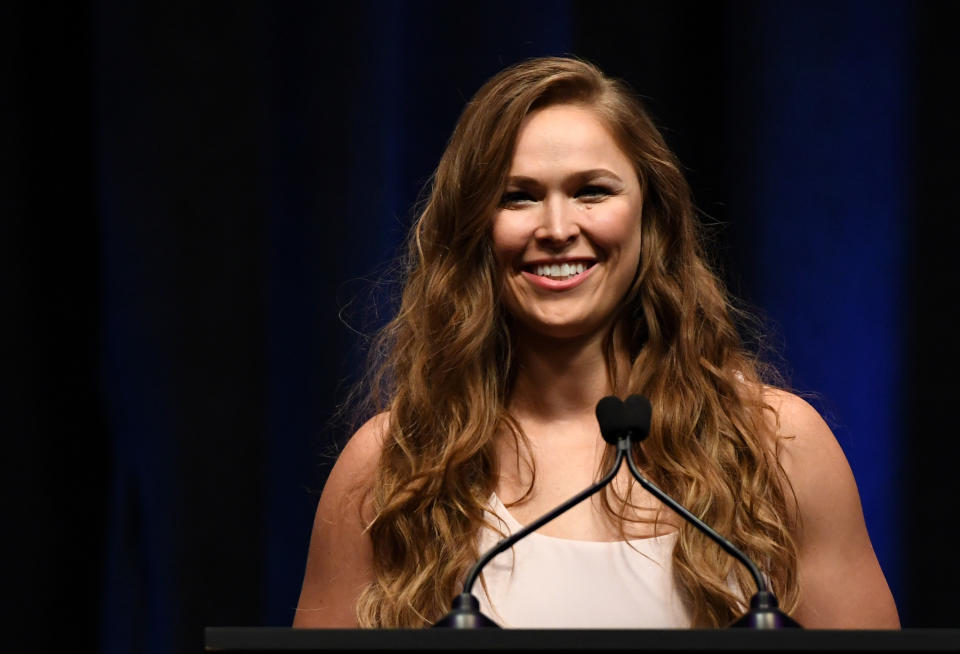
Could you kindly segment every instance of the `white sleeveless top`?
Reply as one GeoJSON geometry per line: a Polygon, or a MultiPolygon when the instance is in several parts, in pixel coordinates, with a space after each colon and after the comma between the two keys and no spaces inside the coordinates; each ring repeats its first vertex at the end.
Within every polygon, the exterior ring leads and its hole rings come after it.
{"type": "MultiPolygon", "coordinates": [[[[672,551],[677,538],[676,532],[659,537],[624,541],[581,541],[547,536],[534,532],[492,560],[482,572],[489,596],[478,579],[472,590],[479,600],[482,612],[503,627],[524,628],[689,628],[692,623],[672,578],[672,551]]],[[[522,528],[494,493],[485,519],[509,535],[522,528]]],[[[486,528],[481,531],[479,547],[482,554],[501,538],[493,529],[486,528]]]]}

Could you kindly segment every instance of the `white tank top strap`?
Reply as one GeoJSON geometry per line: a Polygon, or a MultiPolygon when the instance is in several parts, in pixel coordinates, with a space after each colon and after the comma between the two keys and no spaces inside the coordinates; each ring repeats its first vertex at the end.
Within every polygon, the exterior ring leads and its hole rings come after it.
{"type": "MultiPolygon", "coordinates": [[[[495,558],[485,567],[482,579],[472,589],[480,602],[482,611],[503,627],[526,628],[687,628],[691,625],[689,614],[682,601],[672,575],[672,553],[677,537],[676,533],[650,538],[625,541],[581,541],[548,536],[534,532],[495,558]]],[[[502,537],[494,530],[499,529],[508,535],[522,528],[494,493],[489,501],[486,519],[491,528],[481,530],[479,544],[481,553],[493,546],[502,537]]]]}

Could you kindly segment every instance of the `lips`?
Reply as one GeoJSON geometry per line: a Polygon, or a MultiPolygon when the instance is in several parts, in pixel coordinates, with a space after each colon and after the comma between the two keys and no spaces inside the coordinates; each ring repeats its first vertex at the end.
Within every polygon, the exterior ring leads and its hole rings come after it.
{"type": "Polygon", "coordinates": [[[568,259],[564,260],[539,261],[523,264],[521,271],[522,275],[529,281],[535,285],[550,290],[565,290],[577,286],[588,277],[593,270],[597,261],[593,259],[568,259]]]}
{"type": "Polygon", "coordinates": [[[527,263],[522,266],[523,270],[534,275],[549,278],[555,280],[563,280],[568,279],[583,273],[597,262],[592,259],[565,259],[563,260],[541,261],[527,263]]]}
{"type": "Polygon", "coordinates": [[[574,263],[550,264],[538,264],[534,266],[532,271],[534,274],[556,280],[566,279],[583,273],[589,266],[582,262],[572,262],[574,263]]]}

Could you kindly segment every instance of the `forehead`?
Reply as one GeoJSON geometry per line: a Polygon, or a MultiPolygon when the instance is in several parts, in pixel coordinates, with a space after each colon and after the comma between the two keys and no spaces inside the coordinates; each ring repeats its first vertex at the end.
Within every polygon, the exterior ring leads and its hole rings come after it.
{"type": "Polygon", "coordinates": [[[634,167],[594,110],[585,105],[562,104],[549,106],[530,113],[520,125],[510,172],[514,175],[524,175],[546,167],[578,168],[582,169],[605,168],[624,173],[634,167]]]}

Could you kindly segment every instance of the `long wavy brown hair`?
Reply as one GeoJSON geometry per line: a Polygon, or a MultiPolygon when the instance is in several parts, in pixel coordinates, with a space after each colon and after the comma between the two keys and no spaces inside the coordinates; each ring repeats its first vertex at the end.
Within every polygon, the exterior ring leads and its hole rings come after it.
{"type": "MultiPolygon", "coordinates": [[[[642,189],[642,247],[637,278],[606,341],[608,366],[615,394],[644,393],[654,406],[650,436],[635,452],[654,482],[746,552],[765,571],[784,609],[791,610],[797,603],[796,548],[788,511],[792,495],[777,458],[776,415],[763,398],[767,375],[756,354],[744,348],[729,296],[707,262],[691,193],[677,161],[640,102],[621,82],[608,78],[593,65],[575,58],[538,58],[510,67],[489,80],[467,104],[435,173],[428,198],[410,233],[400,308],[373,346],[374,371],[368,389],[372,410],[387,412],[385,439],[371,498],[375,515],[368,529],[373,546],[375,580],[362,594],[356,607],[361,627],[407,627],[428,625],[446,613],[477,553],[477,544],[485,507],[497,484],[496,435],[504,430],[522,438],[522,432],[507,411],[513,368],[510,322],[501,302],[501,278],[491,248],[491,219],[502,197],[520,124],[531,111],[551,104],[576,103],[593,109],[634,164],[642,189]],[[617,350],[629,353],[630,374],[615,374],[617,350]],[[629,379],[625,387],[617,387],[617,379],[629,379]]],[[[696,530],[682,524],[674,555],[674,573],[696,626],[722,626],[741,613],[754,588],[749,573],[696,530]]],[[[604,505],[623,524],[630,493],[606,498],[604,505]]]]}

